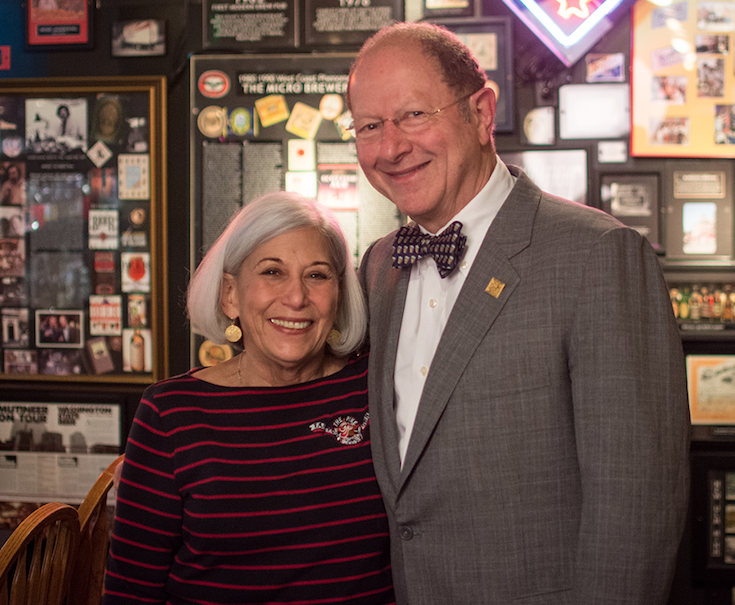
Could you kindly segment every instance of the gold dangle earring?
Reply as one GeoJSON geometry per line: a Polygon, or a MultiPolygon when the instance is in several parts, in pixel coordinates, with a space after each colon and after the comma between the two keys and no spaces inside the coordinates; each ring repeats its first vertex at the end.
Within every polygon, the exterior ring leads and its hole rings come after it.
{"type": "Polygon", "coordinates": [[[225,329],[225,335],[228,341],[232,343],[238,343],[242,338],[242,331],[240,327],[236,324],[237,318],[231,318],[231,324],[225,329]]]}
{"type": "Polygon", "coordinates": [[[341,340],[341,332],[334,327],[329,333],[326,340],[327,344],[333,347],[339,344],[341,340]]]}

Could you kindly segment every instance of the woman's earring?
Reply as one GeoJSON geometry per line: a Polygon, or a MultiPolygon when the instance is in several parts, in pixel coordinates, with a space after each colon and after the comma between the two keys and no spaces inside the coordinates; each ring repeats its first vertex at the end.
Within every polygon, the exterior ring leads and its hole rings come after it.
{"type": "Polygon", "coordinates": [[[341,340],[341,333],[334,327],[329,333],[326,340],[327,344],[333,347],[337,345],[341,340]]]}
{"type": "Polygon", "coordinates": [[[242,331],[236,323],[236,319],[233,318],[230,325],[225,329],[225,335],[228,341],[232,343],[236,343],[240,341],[242,337],[242,331]]]}

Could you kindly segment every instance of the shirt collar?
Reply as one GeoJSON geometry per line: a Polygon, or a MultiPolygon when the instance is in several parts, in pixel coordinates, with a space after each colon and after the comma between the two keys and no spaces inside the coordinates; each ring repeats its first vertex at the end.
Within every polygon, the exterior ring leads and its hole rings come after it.
{"type": "MultiPolygon", "coordinates": [[[[512,175],[500,158],[496,154],[496,165],[488,181],[478,194],[436,233],[440,233],[450,224],[459,220],[462,224],[462,234],[467,237],[461,270],[464,274],[468,272],[491,224],[514,186],[517,178],[512,175]]],[[[420,225],[419,227],[423,233],[430,233],[420,225]]]]}

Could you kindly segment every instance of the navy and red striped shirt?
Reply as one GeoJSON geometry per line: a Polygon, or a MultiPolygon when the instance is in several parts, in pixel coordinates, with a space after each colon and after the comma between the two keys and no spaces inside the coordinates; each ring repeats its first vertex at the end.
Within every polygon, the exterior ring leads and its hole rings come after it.
{"type": "Polygon", "coordinates": [[[383,605],[394,603],[390,571],[388,525],[371,461],[367,399],[367,359],[366,355],[347,364],[341,371],[325,378],[294,386],[274,388],[238,388],[218,386],[199,380],[189,372],[149,387],[143,395],[128,439],[107,571],[105,605],[163,603],[174,605],[252,604],[257,603],[383,605]]]}

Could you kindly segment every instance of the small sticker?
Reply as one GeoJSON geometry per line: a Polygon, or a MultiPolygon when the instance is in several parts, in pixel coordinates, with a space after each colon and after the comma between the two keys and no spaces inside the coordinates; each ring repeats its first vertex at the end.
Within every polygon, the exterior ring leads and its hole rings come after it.
{"type": "Polygon", "coordinates": [[[296,102],[286,125],[286,130],[295,135],[307,139],[313,139],[320,126],[322,119],[322,115],[318,110],[303,103],[296,102]]]}
{"type": "Polygon", "coordinates": [[[147,200],[150,196],[149,185],[149,156],[146,154],[121,154],[118,158],[118,193],[119,199],[147,200]]]}
{"type": "Polygon", "coordinates": [[[202,134],[211,138],[217,138],[226,134],[227,121],[226,118],[226,109],[215,106],[208,106],[201,111],[197,119],[197,125],[202,134]]]}
{"type": "Polygon", "coordinates": [[[89,301],[90,334],[95,336],[110,335],[121,335],[122,331],[122,299],[120,295],[90,295],[89,301]]]}
{"type": "Polygon", "coordinates": [[[230,79],[224,72],[217,70],[209,70],[201,74],[198,81],[198,88],[200,93],[204,96],[210,98],[219,98],[223,97],[230,91],[231,85],[230,79]]]}
{"type": "Polygon", "coordinates": [[[315,145],[313,140],[295,139],[290,139],[288,142],[288,170],[293,171],[312,171],[316,169],[315,152],[315,145]]]}
{"type": "Polygon", "coordinates": [[[229,128],[232,133],[237,136],[243,136],[253,134],[254,130],[253,126],[254,122],[251,110],[241,107],[233,109],[229,117],[229,128]]]}
{"type": "Polygon", "coordinates": [[[89,240],[88,244],[90,249],[118,249],[118,228],[119,219],[117,210],[105,210],[89,209],[89,240]]]}
{"type": "Polygon", "coordinates": [[[344,104],[341,96],[337,94],[325,94],[320,101],[319,110],[325,120],[334,120],[339,116],[344,104]]]}
{"type": "Polygon", "coordinates": [[[86,154],[92,162],[97,168],[101,168],[113,155],[113,153],[105,143],[99,140],[87,150],[86,154]]]}
{"type": "Polygon", "coordinates": [[[285,120],[289,118],[289,110],[284,96],[279,94],[274,94],[259,99],[255,101],[255,106],[257,110],[260,121],[263,127],[267,127],[285,120]]]}
{"type": "Polygon", "coordinates": [[[121,255],[121,288],[123,292],[150,292],[150,254],[143,252],[123,252],[121,255]]]}

